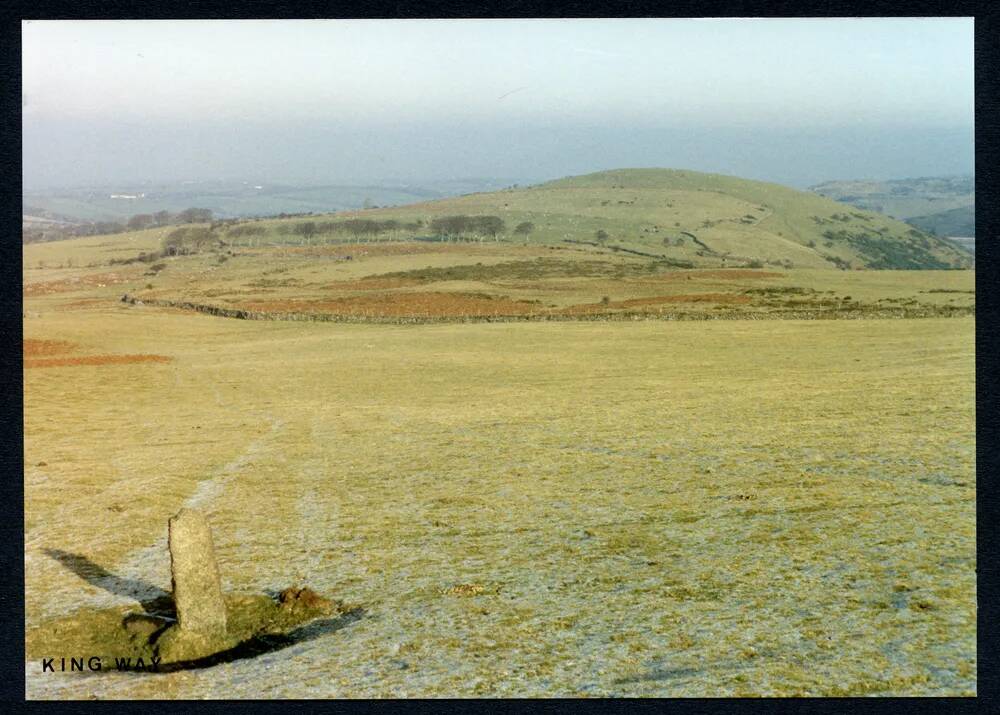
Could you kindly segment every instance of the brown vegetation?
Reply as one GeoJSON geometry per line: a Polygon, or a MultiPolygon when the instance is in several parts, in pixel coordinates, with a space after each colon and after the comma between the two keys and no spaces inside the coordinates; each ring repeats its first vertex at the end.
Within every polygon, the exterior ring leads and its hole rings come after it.
{"type": "Polygon", "coordinates": [[[76,344],[68,341],[56,340],[24,339],[23,344],[23,356],[26,358],[37,358],[63,354],[75,351],[78,348],[76,344]]]}
{"type": "Polygon", "coordinates": [[[406,293],[385,293],[310,301],[300,300],[248,302],[243,305],[247,310],[272,312],[323,313],[347,315],[396,317],[526,315],[538,312],[537,304],[481,294],[458,292],[410,292],[406,293]]]}
{"type": "Polygon", "coordinates": [[[88,288],[101,287],[108,285],[117,285],[125,282],[131,278],[116,272],[86,275],[69,279],[31,283],[23,286],[23,296],[37,296],[65,292],[83,290],[88,288]]]}
{"type": "Polygon", "coordinates": [[[730,293],[698,293],[696,294],[685,294],[639,298],[620,301],[612,301],[606,305],[615,308],[624,308],[673,303],[703,303],[726,304],[745,304],[751,302],[750,296],[730,293]]]}
{"type": "Polygon", "coordinates": [[[152,354],[127,354],[119,355],[104,354],[73,357],[43,358],[32,358],[24,360],[24,368],[56,367],[95,366],[155,362],[168,362],[173,359],[168,356],[152,354]]]}
{"type": "Polygon", "coordinates": [[[387,242],[357,244],[343,243],[326,245],[293,247],[287,245],[274,250],[279,253],[300,256],[318,257],[343,256],[349,255],[353,258],[398,255],[409,255],[431,253],[470,253],[470,243],[418,242],[387,242]]]}
{"type": "Polygon", "coordinates": [[[664,281],[699,279],[715,279],[732,280],[781,278],[786,275],[778,272],[743,269],[715,269],[717,270],[679,271],[671,271],[650,276],[647,280],[664,281]]]}

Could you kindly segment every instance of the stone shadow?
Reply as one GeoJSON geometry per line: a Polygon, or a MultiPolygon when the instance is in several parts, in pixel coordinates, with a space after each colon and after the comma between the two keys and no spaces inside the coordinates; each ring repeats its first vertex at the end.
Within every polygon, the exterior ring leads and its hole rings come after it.
{"type": "Polygon", "coordinates": [[[174,602],[171,594],[152,584],[141,579],[121,577],[111,572],[82,555],[51,548],[43,548],[44,552],[83,580],[112,594],[137,599],[147,613],[163,616],[176,617],[174,602]]]}
{"type": "MultiPolygon", "coordinates": [[[[152,675],[206,668],[239,660],[254,658],[328,635],[342,629],[364,617],[366,612],[362,607],[356,607],[336,617],[320,619],[305,624],[285,633],[267,633],[254,636],[230,649],[201,658],[133,669],[135,674],[152,675]]],[[[119,672],[113,668],[100,673],[110,673],[119,672]]]]}

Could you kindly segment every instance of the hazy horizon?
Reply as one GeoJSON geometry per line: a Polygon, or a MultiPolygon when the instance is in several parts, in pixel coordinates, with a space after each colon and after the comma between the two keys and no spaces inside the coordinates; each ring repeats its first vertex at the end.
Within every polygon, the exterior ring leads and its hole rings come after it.
{"type": "Polygon", "coordinates": [[[366,184],[505,177],[530,182],[621,167],[668,167],[737,175],[799,187],[836,179],[882,179],[974,173],[972,19],[873,19],[721,20],[99,21],[48,21],[23,23],[23,177],[25,190],[89,185],[255,178],[272,182],[366,184]]]}

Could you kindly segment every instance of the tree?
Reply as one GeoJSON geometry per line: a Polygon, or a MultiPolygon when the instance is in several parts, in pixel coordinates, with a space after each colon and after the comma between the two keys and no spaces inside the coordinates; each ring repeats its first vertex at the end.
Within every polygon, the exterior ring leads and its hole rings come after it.
{"type": "Polygon", "coordinates": [[[211,243],[218,240],[207,227],[181,227],[171,232],[163,241],[163,255],[167,256],[182,255],[198,252],[211,243]]]}
{"type": "Polygon", "coordinates": [[[106,234],[119,233],[125,230],[125,226],[116,222],[96,222],[94,225],[95,234],[100,235],[106,234]]]}
{"type": "Polygon", "coordinates": [[[295,234],[302,236],[307,239],[313,237],[317,232],[317,227],[315,222],[309,221],[307,222],[300,222],[295,225],[293,230],[295,234]]]}
{"type": "Polygon", "coordinates": [[[519,223],[514,230],[514,234],[524,236],[526,241],[534,229],[534,223],[527,221],[519,223]]]}
{"type": "Polygon", "coordinates": [[[608,240],[609,236],[605,230],[601,229],[596,231],[595,237],[598,242],[602,244],[608,240]]]}
{"type": "Polygon", "coordinates": [[[506,227],[504,222],[500,217],[494,216],[477,216],[472,218],[472,230],[481,236],[489,236],[496,240],[499,234],[503,233],[506,227]]]}
{"type": "Polygon", "coordinates": [[[127,227],[131,230],[140,230],[152,225],[154,221],[154,217],[149,214],[138,214],[132,216],[127,223],[127,227]]]}
{"type": "Polygon", "coordinates": [[[469,229],[469,221],[467,216],[459,215],[457,216],[444,216],[433,219],[430,225],[431,230],[438,234],[449,238],[461,236],[469,229]]]}
{"type": "Polygon", "coordinates": [[[188,208],[179,213],[177,217],[179,222],[185,223],[211,222],[213,214],[212,209],[192,208],[188,208]]]}
{"type": "Polygon", "coordinates": [[[401,227],[401,223],[396,220],[390,219],[380,223],[380,227],[381,231],[384,231],[394,235],[401,227]]]}
{"type": "Polygon", "coordinates": [[[153,214],[153,218],[154,222],[157,226],[161,226],[169,224],[171,219],[171,216],[169,212],[165,210],[161,210],[153,214]]]}

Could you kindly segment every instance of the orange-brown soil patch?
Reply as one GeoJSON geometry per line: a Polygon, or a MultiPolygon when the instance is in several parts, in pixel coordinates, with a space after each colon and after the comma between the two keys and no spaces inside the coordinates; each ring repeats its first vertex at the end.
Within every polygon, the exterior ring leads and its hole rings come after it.
{"type": "Polygon", "coordinates": [[[78,348],[76,344],[68,341],[58,340],[24,339],[23,344],[23,356],[26,358],[33,358],[44,357],[63,354],[75,351],[78,348]]]}
{"type": "Polygon", "coordinates": [[[22,292],[24,296],[34,296],[81,290],[89,288],[120,284],[133,279],[131,276],[116,272],[87,275],[51,281],[31,283],[24,286],[22,292]]]}
{"type": "Polygon", "coordinates": [[[241,307],[251,310],[266,312],[320,313],[360,316],[399,317],[443,317],[524,315],[540,312],[537,304],[478,294],[455,292],[410,292],[406,293],[388,293],[309,301],[270,301],[245,303],[241,307]]]}
{"type": "Polygon", "coordinates": [[[112,355],[96,355],[73,357],[49,358],[32,358],[24,360],[24,368],[55,367],[88,366],[113,365],[154,362],[159,363],[168,362],[173,359],[168,356],[152,354],[112,355]]]}

